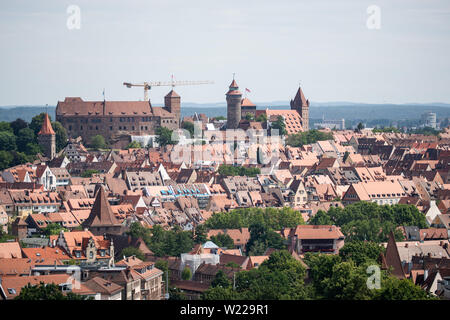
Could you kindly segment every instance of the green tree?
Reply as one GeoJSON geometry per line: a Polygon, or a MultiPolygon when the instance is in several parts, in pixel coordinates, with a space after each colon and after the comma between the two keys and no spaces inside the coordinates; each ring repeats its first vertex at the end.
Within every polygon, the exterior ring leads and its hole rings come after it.
{"type": "Polygon", "coordinates": [[[3,121],[1,122],[0,123],[0,132],[8,132],[14,135],[14,133],[13,129],[10,124],[9,122],[3,121]]]}
{"type": "Polygon", "coordinates": [[[161,260],[157,260],[155,264],[155,267],[164,272],[164,273],[169,272],[168,265],[168,261],[160,259],[161,260]]]}
{"type": "Polygon", "coordinates": [[[245,119],[249,121],[254,121],[254,115],[250,113],[248,113],[245,115],[245,119]]]}
{"type": "Polygon", "coordinates": [[[235,291],[231,288],[226,288],[219,286],[217,286],[209,289],[202,294],[201,299],[204,300],[224,300],[228,301],[233,300],[238,300],[242,299],[239,293],[235,291]]]}
{"type": "Polygon", "coordinates": [[[160,146],[173,145],[177,143],[177,141],[172,140],[173,130],[171,130],[165,127],[158,127],[155,132],[157,136],[156,139],[156,141],[160,146]]]}
{"type": "Polygon", "coordinates": [[[16,138],[12,132],[12,128],[11,131],[0,131],[0,150],[10,151],[15,150],[17,149],[16,142],[16,138]]]}
{"type": "Polygon", "coordinates": [[[58,234],[62,231],[68,231],[68,230],[57,223],[49,223],[43,230],[44,234],[48,236],[53,235],[60,235],[58,234]]]}
{"type": "Polygon", "coordinates": [[[250,234],[250,238],[246,246],[246,251],[251,255],[263,255],[265,251],[269,248],[281,249],[285,248],[284,240],[279,234],[274,231],[269,229],[266,225],[260,222],[256,222],[249,227],[250,234]]]}
{"type": "Polygon", "coordinates": [[[14,166],[32,161],[34,157],[33,156],[29,156],[22,152],[12,151],[11,153],[13,157],[13,159],[11,163],[9,164],[12,166],[14,166]]]}
{"type": "Polygon", "coordinates": [[[8,168],[12,165],[10,165],[13,160],[13,155],[9,152],[4,150],[0,150],[0,170],[3,170],[8,168]]]}
{"type": "Polygon", "coordinates": [[[266,122],[267,120],[267,115],[265,113],[261,113],[256,119],[256,121],[261,122],[266,122]]]}
{"type": "MultiPolygon", "coordinates": [[[[38,136],[39,131],[41,130],[44,119],[46,113],[44,112],[41,113],[32,118],[32,120],[29,126],[34,132],[36,137],[37,136],[38,136]]],[[[51,122],[51,117],[49,114],[49,119],[51,122]]]]}
{"type": "Polygon", "coordinates": [[[283,117],[282,116],[278,116],[276,121],[271,124],[272,129],[278,130],[278,134],[281,136],[283,136],[287,134],[287,132],[285,122],[283,117]]]}
{"type": "Polygon", "coordinates": [[[52,127],[55,132],[55,138],[56,152],[58,152],[65,148],[68,142],[68,138],[67,133],[65,129],[60,122],[54,121],[56,122],[52,122],[52,127]]]}
{"type": "Polygon", "coordinates": [[[183,280],[190,280],[192,276],[192,273],[190,268],[186,266],[183,270],[181,276],[183,280]]]}
{"type": "Polygon", "coordinates": [[[103,149],[107,147],[107,145],[103,136],[101,135],[96,135],[92,137],[91,140],[90,146],[95,149],[98,150],[103,149]]]}
{"type": "Polygon", "coordinates": [[[381,285],[381,289],[376,291],[374,298],[376,300],[390,300],[388,301],[397,300],[434,300],[438,298],[432,297],[429,293],[413,283],[410,279],[399,279],[393,276],[389,276],[383,278],[381,285]]]}
{"type": "Polygon", "coordinates": [[[280,230],[283,228],[292,228],[298,225],[305,223],[300,212],[288,207],[284,207],[282,208],[242,208],[230,210],[229,212],[222,212],[213,214],[206,222],[205,225],[210,229],[232,229],[249,227],[251,225],[258,222],[262,223],[269,228],[273,230],[280,230]]]}
{"type": "Polygon", "coordinates": [[[218,246],[222,248],[234,248],[234,242],[232,238],[228,235],[223,233],[220,233],[216,236],[211,236],[210,240],[216,244],[218,246]]]}
{"type": "Polygon", "coordinates": [[[377,243],[387,241],[388,235],[393,230],[397,241],[401,241],[403,237],[402,233],[396,228],[400,226],[416,226],[420,228],[427,228],[426,218],[415,206],[411,205],[398,204],[392,205],[378,205],[375,203],[362,201],[349,205],[344,208],[339,208],[331,207],[327,212],[319,211],[308,223],[315,225],[335,225],[339,226],[346,237],[346,241],[361,240],[373,241],[377,243]]]}
{"type": "Polygon", "coordinates": [[[28,154],[31,154],[28,148],[30,144],[36,144],[36,138],[33,130],[27,127],[26,128],[20,129],[17,136],[16,142],[18,151],[24,152],[28,154]]]}
{"type": "Polygon", "coordinates": [[[360,122],[359,124],[358,122],[357,129],[359,131],[360,131],[364,129],[364,125],[360,122]]]}
{"type": "Polygon", "coordinates": [[[242,271],[236,274],[236,290],[240,295],[240,299],[259,300],[274,300],[307,299],[309,295],[304,283],[304,278],[306,274],[306,270],[301,263],[293,258],[288,251],[284,250],[273,252],[268,260],[264,261],[258,268],[247,271],[242,271]]]}
{"type": "Polygon", "coordinates": [[[215,288],[216,287],[228,288],[231,287],[231,282],[228,278],[223,270],[219,270],[216,274],[214,279],[211,283],[211,287],[215,288]]]}
{"type": "Polygon", "coordinates": [[[18,136],[20,130],[28,127],[28,123],[22,119],[20,118],[18,118],[10,123],[10,126],[13,130],[14,135],[18,136]]]}
{"type": "Polygon", "coordinates": [[[70,292],[64,295],[58,286],[54,283],[48,284],[42,282],[38,285],[34,285],[28,284],[22,288],[19,295],[14,299],[19,300],[90,300],[93,298],[89,298],[70,292]]]}
{"type": "Polygon", "coordinates": [[[142,146],[140,142],[136,141],[133,141],[131,142],[127,145],[125,149],[140,148],[142,148],[142,146]]]}
{"type": "Polygon", "coordinates": [[[385,251],[383,246],[377,243],[369,241],[347,241],[344,246],[339,250],[339,254],[344,261],[353,260],[358,266],[365,263],[370,262],[374,262],[378,261],[381,253],[385,251]]]}
{"type": "Polygon", "coordinates": [[[145,261],[145,256],[143,252],[137,248],[133,247],[127,247],[122,250],[122,255],[126,257],[134,256],[143,261],[145,261]]]}
{"type": "Polygon", "coordinates": [[[350,260],[347,262],[342,262],[334,265],[329,276],[322,280],[322,284],[324,285],[324,298],[334,300],[367,300],[372,298],[373,292],[367,287],[367,273],[365,272],[366,268],[362,267],[357,267],[354,262],[350,260]]]}
{"type": "Polygon", "coordinates": [[[81,177],[85,178],[92,177],[93,174],[98,174],[99,172],[98,170],[92,169],[88,169],[86,170],[81,173],[81,177]]]}
{"type": "Polygon", "coordinates": [[[169,300],[186,300],[186,297],[184,293],[178,288],[169,288],[169,300]]]}
{"type": "Polygon", "coordinates": [[[191,138],[194,137],[194,124],[192,122],[186,121],[182,123],[182,129],[184,129],[188,131],[190,135],[191,138]]]}
{"type": "Polygon", "coordinates": [[[208,229],[205,224],[200,224],[195,228],[194,241],[196,243],[204,243],[207,241],[207,237],[208,229]]]}
{"type": "Polygon", "coordinates": [[[333,137],[332,133],[327,133],[315,129],[304,132],[300,132],[296,134],[293,134],[289,135],[286,141],[286,144],[295,147],[299,147],[317,142],[318,141],[332,140],[334,138],[333,137]]]}

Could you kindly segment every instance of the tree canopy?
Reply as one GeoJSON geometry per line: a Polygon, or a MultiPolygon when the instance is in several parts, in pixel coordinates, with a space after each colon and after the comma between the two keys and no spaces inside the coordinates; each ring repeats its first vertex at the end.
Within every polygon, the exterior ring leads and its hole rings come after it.
{"type": "Polygon", "coordinates": [[[146,228],[138,223],[131,223],[129,234],[136,238],[142,238],[151,251],[158,257],[167,256],[178,256],[182,253],[188,252],[194,247],[193,233],[190,231],[183,231],[178,228],[174,228],[170,230],[164,230],[160,225],[156,225],[151,229],[146,228]]]}
{"type": "Polygon", "coordinates": [[[93,298],[90,298],[76,294],[72,292],[68,292],[65,296],[57,285],[53,283],[49,284],[44,284],[46,283],[42,282],[38,285],[34,285],[28,284],[22,288],[19,295],[14,299],[19,300],[90,300],[93,298]]]}
{"type": "Polygon", "coordinates": [[[218,173],[223,176],[242,176],[255,177],[256,175],[261,173],[261,172],[260,168],[249,168],[241,166],[237,166],[227,165],[221,164],[218,169],[218,173]]]}
{"type": "Polygon", "coordinates": [[[308,223],[315,225],[335,225],[339,226],[346,237],[346,241],[357,240],[364,240],[378,242],[382,242],[387,241],[388,234],[393,231],[397,240],[402,240],[403,236],[397,228],[399,226],[416,226],[420,228],[427,228],[425,216],[415,206],[411,205],[398,204],[392,205],[379,205],[375,203],[362,201],[349,205],[344,208],[339,208],[331,207],[327,212],[319,211],[308,223]]]}
{"type": "Polygon", "coordinates": [[[173,130],[171,130],[165,127],[158,127],[156,130],[156,136],[157,134],[156,141],[160,146],[173,145],[177,144],[177,141],[173,140],[173,130]]]}
{"type": "Polygon", "coordinates": [[[300,212],[288,207],[278,208],[273,208],[270,207],[266,208],[240,208],[232,210],[228,212],[222,212],[213,214],[204,224],[210,229],[235,229],[245,227],[250,227],[252,224],[260,222],[267,227],[273,230],[279,230],[283,228],[291,228],[304,223],[303,217],[300,212]]]}
{"type": "Polygon", "coordinates": [[[287,137],[286,144],[291,146],[294,147],[299,147],[305,145],[314,143],[318,141],[331,140],[333,139],[333,136],[331,132],[329,133],[323,132],[315,129],[304,132],[300,132],[296,134],[292,134],[287,137]]]}

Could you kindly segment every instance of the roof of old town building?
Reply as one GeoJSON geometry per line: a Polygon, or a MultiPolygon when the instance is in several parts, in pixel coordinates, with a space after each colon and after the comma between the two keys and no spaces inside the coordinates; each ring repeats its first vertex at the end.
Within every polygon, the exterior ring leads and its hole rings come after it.
{"type": "Polygon", "coordinates": [[[42,126],[38,134],[39,135],[55,135],[55,132],[52,127],[49,117],[47,113],[45,113],[45,114],[42,126]]]}
{"type": "Polygon", "coordinates": [[[98,185],[95,201],[91,210],[89,217],[83,222],[83,226],[91,227],[114,226],[120,226],[119,220],[117,220],[109,203],[103,186],[98,185]]]}

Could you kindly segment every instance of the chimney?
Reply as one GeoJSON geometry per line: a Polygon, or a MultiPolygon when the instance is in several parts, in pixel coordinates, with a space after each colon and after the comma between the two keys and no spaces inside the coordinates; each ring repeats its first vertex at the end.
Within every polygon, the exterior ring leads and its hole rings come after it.
{"type": "Polygon", "coordinates": [[[428,269],[425,269],[424,272],[424,282],[428,277],[428,269]]]}

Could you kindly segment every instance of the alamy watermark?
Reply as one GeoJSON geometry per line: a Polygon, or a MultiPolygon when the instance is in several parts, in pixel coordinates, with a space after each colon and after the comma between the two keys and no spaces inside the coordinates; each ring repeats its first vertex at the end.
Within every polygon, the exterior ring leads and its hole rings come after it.
{"type": "Polygon", "coordinates": [[[381,271],[379,266],[377,265],[371,265],[366,269],[366,273],[370,275],[367,280],[366,283],[368,289],[380,289],[381,287],[381,271]]]}
{"type": "Polygon", "coordinates": [[[379,30],[381,27],[381,10],[379,6],[375,5],[370,5],[367,9],[366,11],[369,16],[368,17],[366,23],[367,28],[371,30],[379,30]]]}
{"type": "Polygon", "coordinates": [[[71,5],[69,6],[68,6],[66,11],[69,16],[68,17],[66,23],[67,28],[70,30],[79,30],[81,27],[81,10],[79,6],[75,5],[71,5]]]}

